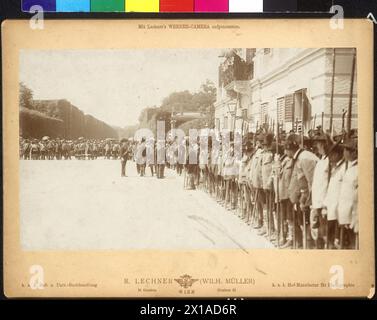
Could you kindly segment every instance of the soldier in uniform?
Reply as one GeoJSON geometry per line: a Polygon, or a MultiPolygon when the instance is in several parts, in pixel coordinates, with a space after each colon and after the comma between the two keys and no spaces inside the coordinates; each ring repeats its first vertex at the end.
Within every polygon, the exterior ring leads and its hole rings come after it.
{"type": "MultiPolygon", "coordinates": [[[[285,149],[287,154],[292,160],[292,174],[288,190],[290,200],[294,208],[293,212],[294,224],[294,228],[301,231],[298,232],[294,231],[298,247],[302,244],[305,249],[310,238],[308,230],[311,201],[311,192],[314,170],[318,159],[316,155],[311,152],[300,147],[301,139],[300,135],[292,134],[287,137],[285,144],[285,149]],[[296,228],[297,225],[300,228],[296,228]]],[[[296,248],[296,243],[293,244],[296,248]]]]}
{"type": "Polygon", "coordinates": [[[277,155],[278,159],[278,166],[279,182],[278,180],[279,188],[278,192],[279,194],[278,198],[280,211],[279,213],[281,218],[280,220],[282,224],[281,227],[281,237],[280,244],[281,248],[292,248],[293,244],[293,235],[294,231],[293,216],[293,207],[290,201],[288,191],[292,173],[292,159],[288,156],[285,150],[281,155],[277,155]]]}
{"type": "Polygon", "coordinates": [[[276,236],[274,232],[274,225],[273,208],[274,204],[273,201],[274,197],[272,187],[271,179],[273,159],[274,159],[272,147],[274,137],[272,133],[269,133],[264,136],[263,146],[262,161],[261,172],[262,170],[262,185],[265,198],[264,220],[266,225],[266,231],[271,240],[275,240],[276,236]]]}
{"type": "Polygon", "coordinates": [[[248,187],[248,182],[249,166],[251,162],[251,156],[253,151],[253,147],[251,139],[249,139],[249,135],[243,139],[243,145],[242,147],[243,155],[239,166],[238,185],[240,192],[240,217],[245,220],[248,216],[248,210],[250,207],[251,197],[250,199],[251,191],[248,187]]]}
{"type": "Polygon", "coordinates": [[[261,235],[266,234],[266,230],[263,228],[263,210],[265,199],[263,190],[262,175],[262,155],[263,151],[262,147],[262,143],[264,140],[264,135],[261,133],[259,133],[256,138],[255,151],[251,161],[250,176],[250,181],[254,191],[254,205],[256,206],[256,210],[252,210],[256,213],[256,217],[253,216],[252,218],[256,223],[252,226],[256,229],[262,229],[257,233],[261,235]]]}
{"type": "Polygon", "coordinates": [[[137,170],[141,177],[145,176],[146,160],[146,142],[145,138],[142,138],[141,141],[137,147],[136,154],[136,163],[138,170],[137,170]]]}
{"type": "Polygon", "coordinates": [[[346,162],[343,157],[343,149],[338,142],[332,146],[333,147],[329,150],[330,172],[330,177],[327,192],[323,204],[324,208],[321,213],[327,218],[327,233],[328,249],[340,248],[340,232],[338,224],[338,212],[339,194],[342,180],[346,171],[346,162]]]}
{"type": "Polygon", "coordinates": [[[153,178],[155,169],[154,171],[155,158],[154,154],[155,150],[155,145],[154,138],[152,137],[148,139],[146,146],[146,151],[147,149],[146,156],[146,165],[150,168],[151,174],[151,175],[153,178]]]}
{"type": "Polygon", "coordinates": [[[25,139],[25,140],[22,146],[23,152],[23,156],[25,160],[30,160],[30,156],[31,142],[30,144],[29,140],[25,139]]]}
{"type": "Polygon", "coordinates": [[[127,144],[127,140],[125,139],[123,139],[119,142],[121,142],[120,152],[121,162],[121,177],[126,177],[126,167],[127,161],[129,157],[129,151],[130,153],[129,147],[127,144]]]}
{"type": "Polygon", "coordinates": [[[164,140],[158,140],[156,144],[156,159],[157,157],[156,165],[156,175],[158,179],[160,179],[164,178],[164,174],[166,158],[165,144],[164,140]]]}
{"type": "Polygon", "coordinates": [[[39,151],[38,140],[36,139],[34,139],[31,144],[30,149],[31,159],[34,160],[38,160],[39,156],[39,151]]]}
{"type": "Polygon", "coordinates": [[[358,154],[357,135],[353,135],[353,136],[345,140],[342,145],[344,148],[344,157],[347,162],[347,168],[341,183],[340,189],[338,209],[338,220],[341,230],[341,248],[358,249],[359,218],[358,217],[358,154]]]}
{"type": "Polygon", "coordinates": [[[318,127],[312,138],[315,151],[319,158],[314,171],[312,189],[312,205],[310,221],[312,237],[316,240],[316,249],[322,249],[327,247],[327,219],[321,214],[324,207],[324,201],[328,188],[330,164],[328,154],[330,148],[332,147],[333,143],[329,135],[324,133],[321,127],[318,127]]]}

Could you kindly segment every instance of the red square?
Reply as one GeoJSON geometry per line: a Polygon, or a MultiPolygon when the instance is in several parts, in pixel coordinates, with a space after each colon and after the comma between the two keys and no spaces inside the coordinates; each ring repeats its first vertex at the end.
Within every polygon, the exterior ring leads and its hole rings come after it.
{"type": "Polygon", "coordinates": [[[194,0],[160,0],[160,12],[194,12],[194,0]]]}

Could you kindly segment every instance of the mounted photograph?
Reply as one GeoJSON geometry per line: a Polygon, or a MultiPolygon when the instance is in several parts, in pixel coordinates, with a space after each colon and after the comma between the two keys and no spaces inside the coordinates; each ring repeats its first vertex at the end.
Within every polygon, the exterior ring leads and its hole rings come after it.
{"type": "Polygon", "coordinates": [[[141,21],[47,21],[44,31],[33,31],[23,22],[10,21],[3,26],[4,54],[4,241],[6,286],[10,296],[204,297],[370,296],[374,290],[373,115],[372,41],[355,35],[372,34],[370,24],[364,21],[348,20],[344,31],[334,32],[325,21],[255,21],[232,20],[141,21]],[[69,37],[70,30],[79,30],[82,36],[69,37]],[[318,36],[327,32],[327,38],[318,36]]]}

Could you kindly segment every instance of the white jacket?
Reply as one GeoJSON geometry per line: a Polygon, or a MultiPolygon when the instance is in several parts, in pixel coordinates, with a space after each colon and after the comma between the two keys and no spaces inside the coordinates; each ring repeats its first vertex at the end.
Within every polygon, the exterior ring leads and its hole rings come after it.
{"type": "Polygon", "coordinates": [[[342,159],[336,166],[331,169],[331,175],[326,196],[324,200],[324,205],[327,209],[327,221],[338,220],[338,208],[340,189],[346,169],[346,162],[342,159]]]}
{"type": "Polygon", "coordinates": [[[342,184],[340,188],[339,203],[338,208],[339,216],[338,218],[339,224],[344,225],[348,224],[353,228],[354,232],[358,233],[358,212],[357,208],[358,202],[358,168],[357,161],[348,164],[348,168],[345,173],[342,184]]]}
{"type": "Polygon", "coordinates": [[[329,161],[328,157],[324,158],[322,157],[317,163],[314,170],[312,188],[312,208],[319,209],[323,208],[323,204],[327,191],[328,187],[329,169],[329,161]]]}

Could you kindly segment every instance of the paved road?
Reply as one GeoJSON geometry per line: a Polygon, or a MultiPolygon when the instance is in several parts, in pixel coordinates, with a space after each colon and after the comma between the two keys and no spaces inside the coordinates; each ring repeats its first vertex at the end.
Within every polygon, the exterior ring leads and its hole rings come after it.
{"type": "Polygon", "coordinates": [[[151,177],[148,168],[146,177],[137,176],[135,164],[131,162],[127,165],[128,178],[120,178],[120,162],[115,160],[76,161],[55,161],[20,161],[21,240],[24,250],[59,249],[152,249],[226,249],[239,248],[246,250],[253,248],[269,248],[273,246],[264,238],[259,236],[231,212],[227,211],[203,191],[189,191],[183,189],[183,178],[176,176],[175,171],[167,170],[167,178],[162,180],[151,177]]]}

